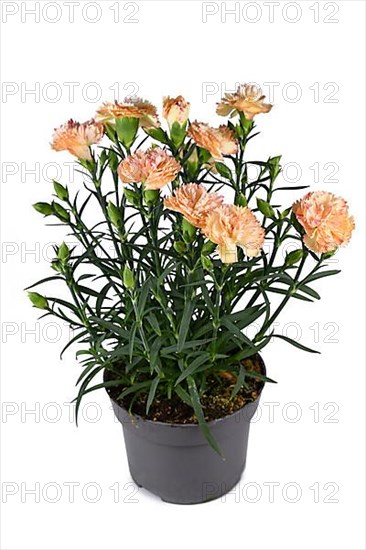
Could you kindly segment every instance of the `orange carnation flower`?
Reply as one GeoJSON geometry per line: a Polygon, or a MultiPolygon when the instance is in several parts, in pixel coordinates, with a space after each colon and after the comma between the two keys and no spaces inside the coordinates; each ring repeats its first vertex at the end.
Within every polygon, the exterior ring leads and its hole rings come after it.
{"type": "Polygon", "coordinates": [[[214,209],[221,205],[223,201],[223,197],[215,193],[209,193],[203,185],[194,183],[190,183],[181,186],[175,190],[174,194],[164,200],[165,207],[169,209],[180,213],[193,225],[199,228],[203,228],[205,225],[207,215],[214,209]]]}
{"type": "Polygon", "coordinates": [[[264,96],[261,89],[253,85],[243,84],[237,87],[236,93],[227,93],[218,104],[216,112],[222,116],[226,116],[230,115],[233,116],[239,112],[243,112],[248,120],[252,120],[254,116],[260,113],[267,113],[272,109],[272,105],[264,102],[264,96]]]}
{"type": "Polygon", "coordinates": [[[217,128],[210,127],[208,124],[198,122],[194,122],[189,126],[188,135],[193,138],[197,145],[209,151],[213,158],[218,159],[222,159],[224,155],[236,154],[238,147],[234,134],[231,129],[224,125],[217,128]]]}
{"type": "Polygon", "coordinates": [[[179,163],[163,149],[157,147],[144,151],[139,151],[129,156],[121,162],[118,168],[118,175],[123,183],[143,183],[146,189],[155,190],[159,189],[174,180],[181,168],[179,163]]]}
{"type": "Polygon", "coordinates": [[[126,98],[123,103],[116,102],[105,102],[98,110],[96,114],[96,121],[111,122],[116,118],[130,117],[139,119],[140,126],[146,128],[159,127],[160,125],[157,115],[156,107],[149,102],[136,97],[129,98],[126,98]]]}
{"type": "Polygon", "coordinates": [[[311,250],[317,253],[321,253],[332,252],[342,245],[348,243],[355,225],[353,217],[349,215],[348,206],[345,200],[329,192],[309,192],[304,198],[299,201],[295,202],[292,208],[296,217],[305,230],[304,241],[305,245],[311,250]]]}
{"type": "Polygon", "coordinates": [[[210,212],[207,216],[203,231],[210,240],[218,245],[218,253],[223,263],[233,263],[237,261],[237,246],[241,247],[247,256],[253,257],[258,255],[263,245],[265,233],[259,222],[251,210],[247,207],[243,207],[235,205],[223,205],[210,212]]]}
{"type": "Polygon", "coordinates": [[[182,126],[185,124],[189,116],[190,104],[180,95],[175,98],[165,97],[163,99],[163,116],[167,121],[170,129],[175,122],[182,126]]]}
{"type": "Polygon", "coordinates": [[[72,154],[80,159],[87,160],[92,160],[89,147],[90,145],[98,143],[102,139],[104,132],[103,124],[96,123],[94,119],[81,124],[70,119],[69,121],[58,128],[55,129],[52,140],[51,147],[57,151],[67,150],[72,154]]]}

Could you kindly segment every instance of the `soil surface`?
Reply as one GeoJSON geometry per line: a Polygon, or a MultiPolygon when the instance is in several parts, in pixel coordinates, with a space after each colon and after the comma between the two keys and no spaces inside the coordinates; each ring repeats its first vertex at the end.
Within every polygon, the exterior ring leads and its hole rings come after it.
{"type": "MultiPolygon", "coordinates": [[[[262,389],[265,382],[251,377],[246,377],[245,384],[231,400],[231,396],[236,380],[235,373],[223,372],[217,377],[212,376],[207,379],[207,387],[201,399],[206,421],[218,419],[231,414],[242,408],[248,403],[256,400],[262,389]]],[[[186,424],[191,423],[197,423],[196,417],[191,407],[181,401],[174,392],[171,399],[163,396],[157,396],[151,406],[148,415],[146,415],[146,406],[147,394],[141,393],[132,402],[131,412],[149,420],[170,423],[186,424]]],[[[259,356],[255,355],[241,362],[247,371],[265,374],[263,362],[259,356]]],[[[116,388],[108,388],[108,392],[111,398],[128,411],[131,405],[132,398],[129,394],[122,400],[118,400],[118,395],[122,392],[121,387],[116,388]]]]}

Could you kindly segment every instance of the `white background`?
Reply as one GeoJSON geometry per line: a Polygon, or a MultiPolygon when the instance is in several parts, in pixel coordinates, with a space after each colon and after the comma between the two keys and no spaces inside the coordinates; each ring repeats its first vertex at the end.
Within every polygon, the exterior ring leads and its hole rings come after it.
{"type": "MultiPolygon", "coordinates": [[[[225,3],[143,1],[132,4],[109,2],[81,2],[74,3],[74,22],[70,22],[69,7],[63,2],[2,2],[3,82],[2,109],[2,342],[2,487],[3,491],[2,548],[7,549],[303,549],[363,549],[364,487],[364,251],[365,185],[364,160],[364,52],[363,36],[365,4],[361,1],[268,3],[226,2],[226,8],[236,8],[237,14],[224,17],[225,3]],[[282,153],[288,180],[337,193],[347,198],[358,225],[350,245],[339,253],[332,267],[342,267],[342,274],[317,284],[323,300],[314,304],[292,303],[280,319],[279,331],[296,338],[301,331],[303,343],[319,349],[322,355],[309,355],[276,340],[263,353],[269,375],[280,382],[264,389],[259,417],[251,429],[247,469],[236,491],[219,500],[204,505],[180,507],[166,504],[130,483],[120,425],[115,421],[104,391],[85,401],[79,428],[75,427],[68,404],[75,395],[74,383],[80,371],[71,351],[61,363],[58,354],[68,337],[66,326],[37,323],[37,311],[30,307],[23,289],[35,280],[51,274],[46,259],[51,253],[49,244],[64,239],[63,231],[44,227],[43,218],[30,207],[33,202],[50,199],[56,162],[62,184],[69,183],[68,164],[72,157],[49,150],[51,130],[71,117],[82,121],[92,116],[101,101],[124,96],[134,91],[160,106],[161,96],[182,93],[192,104],[191,117],[217,124],[221,121],[214,113],[215,102],[238,81],[259,82],[268,96],[272,82],[274,110],[256,119],[261,133],[249,151],[258,160],[282,153]],[[39,19],[26,11],[33,8],[40,10],[39,19]],[[70,482],[76,484],[74,498],[70,498],[70,482]],[[70,82],[75,83],[74,98],[70,93],[70,82]],[[273,499],[268,484],[274,484],[273,499]]],[[[289,205],[295,194],[283,199],[289,205]]]]}

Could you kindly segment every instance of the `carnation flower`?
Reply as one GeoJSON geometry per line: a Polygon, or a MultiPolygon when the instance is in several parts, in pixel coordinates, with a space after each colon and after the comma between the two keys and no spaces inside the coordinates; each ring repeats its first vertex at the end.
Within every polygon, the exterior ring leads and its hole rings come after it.
{"type": "Polygon", "coordinates": [[[221,205],[223,201],[223,197],[215,193],[209,193],[203,185],[194,183],[189,183],[182,186],[175,190],[174,194],[164,200],[165,207],[171,210],[181,213],[187,221],[191,223],[194,226],[202,229],[205,226],[206,218],[209,212],[221,205]]]}
{"type": "Polygon", "coordinates": [[[213,158],[218,159],[222,159],[224,155],[236,154],[238,147],[234,134],[231,129],[224,125],[217,128],[210,127],[208,124],[198,122],[194,122],[189,126],[188,135],[193,138],[197,145],[209,151],[213,158]]]}
{"type": "Polygon", "coordinates": [[[189,116],[190,104],[180,95],[175,98],[165,97],[163,99],[163,116],[167,121],[170,129],[175,122],[182,126],[185,124],[189,116]]]}
{"type": "Polygon", "coordinates": [[[146,128],[159,127],[160,125],[157,115],[156,107],[149,102],[136,97],[125,98],[124,103],[114,102],[105,102],[98,110],[96,114],[96,120],[99,121],[113,123],[115,118],[120,118],[127,117],[138,118],[140,126],[146,128]]]}
{"type": "Polygon", "coordinates": [[[90,145],[98,143],[102,139],[104,132],[103,124],[97,123],[93,119],[84,123],[79,123],[70,119],[69,121],[58,128],[55,129],[52,140],[51,146],[54,150],[59,151],[66,150],[80,159],[87,160],[92,160],[89,147],[90,145]]]}
{"type": "Polygon", "coordinates": [[[331,252],[335,250],[340,246],[349,242],[354,226],[354,218],[349,215],[348,206],[345,200],[329,192],[318,191],[309,193],[302,199],[294,204],[292,208],[297,219],[303,227],[305,231],[304,240],[305,245],[311,250],[317,253],[322,253],[331,252]]]}
{"type": "Polygon", "coordinates": [[[263,245],[265,232],[257,219],[253,213],[248,207],[244,207],[233,205],[222,205],[212,211],[207,215],[203,231],[210,240],[218,245],[218,253],[223,263],[233,263],[237,261],[237,246],[241,247],[247,256],[253,257],[258,255],[263,245]]]}
{"type": "Polygon", "coordinates": [[[230,115],[233,116],[239,112],[243,112],[248,120],[252,120],[254,116],[260,113],[267,113],[272,109],[272,105],[264,102],[264,96],[261,89],[253,85],[243,84],[238,86],[236,93],[227,93],[218,104],[216,112],[222,116],[226,116],[230,115]]]}
{"type": "Polygon", "coordinates": [[[157,147],[144,151],[139,151],[129,156],[121,162],[118,168],[118,175],[123,183],[144,183],[145,189],[152,190],[157,190],[174,180],[181,168],[179,163],[163,149],[157,147]]]}

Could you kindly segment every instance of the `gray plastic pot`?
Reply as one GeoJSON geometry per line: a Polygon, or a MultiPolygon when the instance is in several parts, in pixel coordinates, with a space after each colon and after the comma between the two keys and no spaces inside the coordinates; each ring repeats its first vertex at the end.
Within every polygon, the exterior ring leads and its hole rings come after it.
{"type": "MultiPolygon", "coordinates": [[[[218,443],[224,458],[219,455],[210,447],[197,424],[178,424],[158,422],[144,419],[136,415],[131,415],[111,398],[115,415],[122,424],[130,472],[136,484],[159,496],[164,501],[177,504],[193,504],[206,502],[218,498],[232,489],[239,481],[244,470],[246,461],[250,423],[259,403],[259,396],[256,401],[249,403],[241,409],[228,416],[209,422],[210,430],[218,443]]],[[[261,359],[264,372],[264,365],[261,359]]]]}

